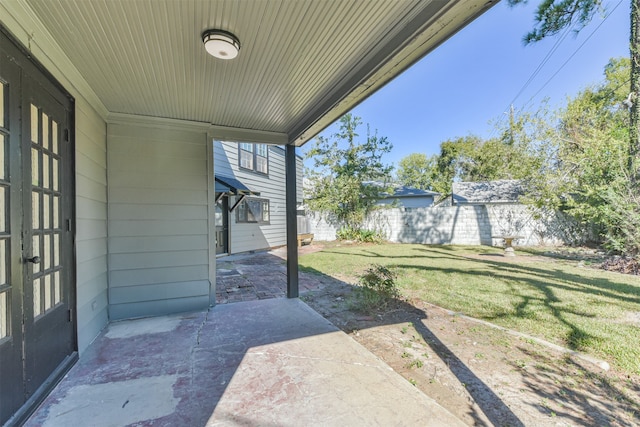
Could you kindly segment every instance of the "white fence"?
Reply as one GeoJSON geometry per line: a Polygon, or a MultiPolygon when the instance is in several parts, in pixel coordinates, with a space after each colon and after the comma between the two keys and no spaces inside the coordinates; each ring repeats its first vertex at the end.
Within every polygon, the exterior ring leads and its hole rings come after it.
{"type": "MultiPolygon", "coordinates": [[[[438,206],[422,208],[397,208],[381,209],[374,211],[363,225],[366,229],[379,231],[390,242],[434,244],[502,245],[501,236],[521,236],[515,243],[522,246],[575,244],[586,241],[586,234],[570,219],[560,213],[535,211],[530,207],[520,204],[438,206]]],[[[315,234],[315,240],[336,240],[336,232],[341,226],[335,221],[316,213],[309,215],[311,232],[315,234]]]]}

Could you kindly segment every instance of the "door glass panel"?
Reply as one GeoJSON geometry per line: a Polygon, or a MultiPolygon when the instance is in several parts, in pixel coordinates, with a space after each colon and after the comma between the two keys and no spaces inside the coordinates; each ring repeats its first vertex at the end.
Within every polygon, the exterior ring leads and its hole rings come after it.
{"type": "Polygon", "coordinates": [[[52,127],[51,131],[52,143],[52,147],[51,149],[54,154],[58,154],[59,150],[58,143],[58,123],[52,120],[51,123],[52,127]]]}
{"type": "Polygon", "coordinates": [[[59,190],[59,186],[58,165],[58,159],[54,158],[52,158],[52,187],[54,191],[58,191],[59,190]]]}
{"type": "MultiPolygon", "coordinates": [[[[41,256],[40,245],[40,239],[38,235],[34,235],[32,241],[32,251],[31,256],[33,257],[37,256],[39,257],[41,256]]],[[[43,263],[34,263],[32,264],[33,268],[33,272],[36,273],[40,271],[40,267],[43,263]]]]}
{"type": "Polygon", "coordinates": [[[58,270],[54,275],[54,304],[57,304],[61,302],[61,288],[60,277],[60,273],[58,270]]]}
{"type": "Polygon", "coordinates": [[[5,179],[6,175],[5,153],[6,147],[6,137],[5,135],[0,133],[0,179],[5,179]]]}
{"type": "Polygon", "coordinates": [[[0,82],[0,127],[5,127],[5,110],[6,112],[5,103],[6,103],[4,87],[5,87],[5,84],[0,82]]]}
{"type": "Polygon", "coordinates": [[[54,196],[53,199],[53,227],[54,229],[58,229],[60,228],[59,219],[59,196],[54,196]]]}
{"type": "Polygon", "coordinates": [[[50,202],[51,195],[45,194],[47,193],[43,194],[43,229],[47,229],[51,228],[50,202]]]}
{"type": "Polygon", "coordinates": [[[7,296],[8,292],[0,293],[0,339],[4,338],[8,336],[9,329],[8,324],[8,300],[7,296]]]}
{"type": "Polygon", "coordinates": [[[38,144],[39,140],[38,135],[38,119],[39,117],[38,108],[32,104],[31,107],[31,138],[32,142],[38,144]]]}
{"type": "Polygon", "coordinates": [[[37,149],[33,148],[32,149],[31,163],[32,167],[32,185],[35,186],[40,186],[39,171],[40,173],[39,158],[39,153],[37,149]]]}
{"type": "Polygon", "coordinates": [[[47,150],[49,147],[49,120],[47,115],[43,113],[42,116],[42,144],[47,150]]]}
{"type": "Polygon", "coordinates": [[[41,292],[40,279],[35,279],[33,282],[33,304],[34,318],[42,313],[41,302],[41,292]]]}
{"type": "Polygon", "coordinates": [[[39,194],[37,191],[33,191],[32,194],[32,226],[35,230],[40,228],[40,202],[39,204],[40,199],[39,194]]]}
{"type": "Polygon", "coordinates": [[[0,186],[0,232],[7,232],[7,220],[6,222],[7,214],[8,201],[7,198],[7,188],[3,186],[0,186]]]}
{"type": "Polygon", "coordinates": [[[43,277],[44,281],[44,310],[46,311],[50,309],[52,305],[52,294],[51,279],[51,275],[47,275],[43,277]]]}
{"type": "Polygon", "coordinates": [[[1,239],[0,242],[0,285],[4,285],[7,284],[8,272],[7,251],[7,247],[8,239],[1,239]]]}
{"type": "Polygon", "coordinates": [[[48,270],[51,266],[51,258],[50,247],[51,241],[49,233],[44,235],[44,240],[42,253],[43,253],[42,257],[44,262],[43,266],[44,270],[48,270]]]}
{"type": "Polygon", "coordinates": [[[49,188],[50,181],[49,166],[50,162],[50,158],[47,154],[43,152],[42,158],[43,174],[43,186],[45,189],[49,188]]]}
{"type": "Polygon", "coordinates": [[[60,265],[60,235],[58,234],[54,234],[54,249],[53,247],[54,255],[54,261],[53,266],[56,267],[60,265]]]}

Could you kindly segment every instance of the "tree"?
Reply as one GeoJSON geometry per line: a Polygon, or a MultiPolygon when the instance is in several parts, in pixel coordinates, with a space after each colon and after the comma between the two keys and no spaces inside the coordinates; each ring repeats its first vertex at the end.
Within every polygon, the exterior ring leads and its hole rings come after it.
{"type": "Polygon", "coordinates": [[[401,159],[398,166],[397,178],[400,183],[406,186],[426,190],[434,190],[433,184],[436,179],[437,172],[436,167],[437,157],[419,153],[413,153],[401,159]]]}
{"type": "Polygon", "coordinates": [[[363,220],[374,207],[381,194],[387,190],[386,184],[389,180],[392,167],[384,163],[382,157],[392,149],[392,144],[384,137],[378,137],[377,132],[371,133],[368,124],[366,138],[363,142],[356,141],[359,136],[357,129],[362,123],[361,118],[346,114],[340,120],[340,127],[338,132],[328,137],[319,136],[306,156],[313,160],[314,170],[308,171],[309,183],[309,193],[306,197],[308,206],[314,211],[333,214],[342,223],[354,230],[361,229],[363,220]],[[384,185],[372,185],[373,181],[384,185]]]}
{"type": "Polygon", "coordinates": [[[571,215],[583,224],[591,226],[607,248],[634,256],[640,255],[640,208],[637,190],[631,183],[628,170],[629,117],[623,103],[630,84],[624,80],[630,66],[628,58],[612,59],[605,68],[605,83],[599,86],[587,88],[575,96],[558,114],[559,121],[553,134],[549,134],[545,146],[547,156],[544,169],[531,182],[529,201],[540,207],[559,209],[571,215]]]}
{"type": "MultiPolygon", "coordinates": [[[[546,37],[555,35],[564,29],[574,27],[577,32],[589,23],[595,14],[602,6],[602,0],[543,0],[539,5],[535,17],[537,26],[523,38],[526,44],[541,40],[546,37]]],[[[627,151],[627,169],[631,186],[636,188],[640,183],[640,107],[640,57],[640,0],[631,0],[630,22],[631,26],[630,37],[630,58],[631,66],[629,72],[630,87],[629,98],[631,105],[629,113],[630,118],[629,143],[627,151]]],[[[510,6],[526,3],[529,0],[507,0],[510,6]]]]}
{"type": "Polygon", "coordinates": [[[474,162],[473,155],[477,147],[481,142],[480,138],[473,136],[467,136],[445,141],[440,144],[440,153],[437,159],[437,176],[434,182],[434,190],[442,194],[451,194],[452,184],[455,180],[464,180],[467,174],[465,172],[471,168],[470,164],[474,162]]]}
{"type": "MultiPolygon", "coordinates": [[[[640,198],[640,49],[640,0],[631,0],[630,15],[630,65],[628,73],[630,86],[626,103],[630,106],[628,115],[627,138],[622,151],[626,160],[620,176],[620,181],[616,180],[604,189],[606,196],[599,201],[587,198],[580,206],[587,208],[587,212],[601,214],[591,216],[603,229],[605,241],[611,248],[623,251],[633,256],[640,256],[640,221],[625,221],[626,227],[618,226],[620,218],[637,218],[640,208],[637,203],[640,198]]],[[[579,32],[593,17],[596,11],[602,7],[602,0],[544,0],[539,4],[535,19],[538,26],[524,37],[525,43],[531,43],[556,34],[566,28],[574,27],[579,32]]],[[[511,6],[527,2],[527,0],[508,0],[511,6]]],[[[572,194],[569,200],[575,201],[578,196],[572,194]]],[[[606,140],[606,134],[598,136],[606,140]]],[[[592,111],[589,118],[594,118],[592,111]]],[[[584,162],[590,167],[592,163],[584,162]]],[[[596,126],[595,131],[601,130],[596,126]]]]}
{"type": "Polygon", "coordinates": [[[435,169],[431,183],[431,190],[450,195],[453,181],[488,181],[506,179],[528,180],[537,175],[542,165],[542,159],[539,155],[536,145],[540,139],[540,131],[546,129],[546,123],[544,119],[528,113],[513,113],[506,129],[499,129],[500,137],[485,140],[473,135],[448,140],[441,143],[440,152],[435,158],[435,169]]]}

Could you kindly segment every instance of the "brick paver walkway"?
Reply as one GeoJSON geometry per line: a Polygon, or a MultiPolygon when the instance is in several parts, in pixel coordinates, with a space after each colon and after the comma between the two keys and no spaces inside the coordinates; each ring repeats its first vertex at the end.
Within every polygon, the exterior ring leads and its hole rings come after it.
{"type": "MultiPolygon", "coordinates": [[[[247,254],[241,254],[221,257],[216,260],[216,300],[218,304],[274,298],[286,298],[286,247],[269,251],[247,254]]],[[[323,278],[300,272],[299,277],[299,290],[301,294],[307,291],[320,289],[324,284],[323,278]]],[[[321,246],[307,245],[299,248],[299,254],[307,253],[321,250],[321,246]]]]}

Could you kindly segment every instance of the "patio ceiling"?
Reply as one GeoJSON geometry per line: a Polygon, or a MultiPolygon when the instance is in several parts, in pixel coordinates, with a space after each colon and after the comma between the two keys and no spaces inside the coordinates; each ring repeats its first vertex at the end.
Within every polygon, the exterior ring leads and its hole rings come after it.
{"type": "MultiPolygon", "coordinates": [[[[247,130],[247,139],[260,132],[270,135],[267,142],[303,144],[409,66],[432,50],[496,2],[485,0],[366,0],[278,0],[15,0],[26,4],[43,24],[109,112],[204,122],[219,126],[247,130]],[[201,41],[202,31],[212,28],[230,31],[240,39],[242,46],[239,56],[233,60],[225,61],[208,56],[201,41]]],[[[47,37],[35,31],[32,37],[47,37]]]]}

